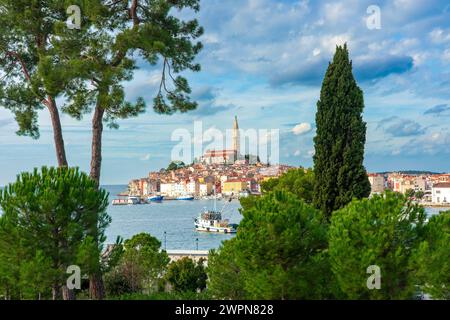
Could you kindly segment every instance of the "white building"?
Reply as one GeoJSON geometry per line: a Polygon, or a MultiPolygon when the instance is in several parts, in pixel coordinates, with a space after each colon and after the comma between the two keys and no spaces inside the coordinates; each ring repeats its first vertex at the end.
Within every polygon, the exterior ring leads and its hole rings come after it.
{"type": "Polygon", "coordinates": [[[189,181],[186,185],[186,189],[187,193],[193,195],[197,196],[199,193],[200,185],[198,181],[192,180],[194,181],[189,181]]]}
{"type": "Polygon", "coordinates": [[[169,196],[177,196],[186,194],[187,192],[186,184],[181,182],[179,183],[161,183],[160,187],[161,193],[162,195],[169,196]]]}
{"type": "Polygon", "coordinates": [[[371,193],[383,193],[385,188],[385,180],[384,175],[378,174],[369,174],[368,177],[371,187],[371,193]]]}
{"type": "Polygon", "coordinates": [[[206,196],[211,194],[212,192],[212,183],[208,182],[207,183],[203,183],[199,185],[199,195],[202,196],[206,196]]]}
{"type": "Polygon", "coordinates": [[[437,183],[433,185],[432,190],[432,201],[433,203],[442,204],[446,204],[444,203],[450,204],[450,183],[437,183]]]}

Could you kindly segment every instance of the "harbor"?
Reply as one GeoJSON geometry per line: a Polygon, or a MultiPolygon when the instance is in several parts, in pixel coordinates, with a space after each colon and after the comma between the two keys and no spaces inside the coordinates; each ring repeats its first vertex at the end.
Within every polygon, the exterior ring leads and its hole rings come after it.
{"type": "MultiPolygon", "coordinates": [[[[230,239],[236,235],[234,234],[200,232],[196,231],[195,220],[201,213],[214,207],[214,200],[210,199],[198,199],[191,201],[168,201],[164,200],[143,205],[112,205],[112,200],[127,187],[125,186],[103,186],[110,194],[110,204],[108,208],[108,213],[111,217],[112,221],[106,232],[107,239],[106,243],[110,244],[115,243],[117,236],[121,236],[125,239],[130,238],[134,235],[141,232],[149,233],[160,240],[162,249],[171,250],[208,250],[218,248],[223,241],[230,239]]],[[[229,201],[224,200],[216,202],[217,210],[221,210],[225,207],[222,213],[224,219],[229,219],[230,223],[237,224],[241,221],[242,217],[239,212],[240,204],[236,198],[229,201]]]]}
{"type": "MultiPolygon", "coordinates": [[[[125,239],[130,238],[134,235],[141,232],[149,233],[157,238],[161,241],[161,248],[168,250],[205,250],[216,249],[221,245],[222,241],[230,239],[236,235],[232,233],[222,233],[200,232],[196,230],[195,221],[199,214],[214,207],[214,201],[212,197],[205,199],[202,198],[191,201],[174,201],[170,198],[144,205],[134,205],[112,206],[112,200],[126,188],[123,184],[122,186],[103,186],[110,194],[110,204],[108,209],[108,213],[112,219],[110,226],[106,229],[107,240],[106,242],[110,244],[116,241],[117,236],[121,236],[125,239]]],[[[239,213],[240,205],[238,199],[232,199],[229,203],[225,198],[216,202],[218,212],[225,206],[223,213],[223,218],[229,219],[231,224],[239,224],[243,216],[239,213]]],[[[430,207],[426,206],[425,209],[428,215],[432,215],[437,214],[441,211],[450,209],[447,207],[430,207]]]]}

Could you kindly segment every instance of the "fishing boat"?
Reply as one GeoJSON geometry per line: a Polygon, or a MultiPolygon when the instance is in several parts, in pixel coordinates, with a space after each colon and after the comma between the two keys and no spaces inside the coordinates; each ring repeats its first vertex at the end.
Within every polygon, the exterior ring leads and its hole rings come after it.
{"type": "Polygon", "coordinates": [[[237,233],[237,224],[231,224],[229,219],[222,219],[222,213],[225,207],[227,206],[228,202],[223,206],[221,211],[216,211],[216,202],[217,198],[215,192],[214,188],[214,210],[204,210],[194,221],[195,227],[197,231],[209,232],[214,233],[237,233]]]}
{"type": "Polygon", "coordinates": [[[207,210],[202,213],[195,220],[195,226],[197,231],[209,232],[216,233],[237,233],[237,224],[230,224],[228,219],[222,219],[222,212],[212,211],[207,210]]]}
{"type": "Polygon", "coordinates": [[[159,202],[163,200],[164,198],[164,196],[160,195],[150,195],[152,196],[148,196],[147,200],[151,202],[159,202]]]}

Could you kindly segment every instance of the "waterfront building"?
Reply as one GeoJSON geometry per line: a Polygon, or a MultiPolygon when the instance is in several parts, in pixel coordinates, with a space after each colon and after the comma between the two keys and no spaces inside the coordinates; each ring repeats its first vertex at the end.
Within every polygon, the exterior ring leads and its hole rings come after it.
{"type": "Polygon", "coordinates": [[[372,194],[377,193],[383,193],[385,189],[385,180],[384,175],[380,174],[376,174],[370,173],[369,172],[368,177],[371,187],[371,192],[372,194]]]}
{"type": "Polygon", "coordinates": [[[390,179],[392,186],[393,191],[398,192],[405,194],[408,190],[421,191],[425,191],[427,188],[426,177],[422,176],[402,175],[393,175],[390,179]]]}
{"type": "Polygon", "coordinates": [[[213,184],[210,182],[205,182],[207,183],[203,183],[199,184],[199,196],[207,196],[212,194],[213,190],[213,184]]]}
{"type": "Polygon", "coordinates": [[[186,189],[187,193],[196,196],[198,196],[200,192],[200,183],[196,180],[192,180],[186,183],[186,189]]]}
{"type": "Polygon", "coordinates": [[[139,194],[143,196],[146,196],[160,192],[160,181],[156,179],[152,179],[149,178],[145,179],[141,179],[140,186],[141,190],[140,190],[139,194]]]}
{"type": "Polygon", "coordinates": [[[171,182],[167,183],[161,183],[161,194],[166,196],[170,196],[173,197],[183,195],[187,193],[186,183],[180,182],[171,182]]]}
{"type": "Polygon", "coordinates": [[[248,187],[247,181],[240,179],[237,179],[233,180],[229,180],[225,181],[222,185],[222,194],[228,195],[235,194],[239,193],[245,190],[247,190],[247,185],[248,187]]]}
{"type": "Polygon", "coordinates": [[[135,180],[131,180],[128,185],[128,191],[129,195],[139,195],[141,194],[140,185],[140,180],[138,179],[133,179],[135,180]]]}
{"type": "Polygon", "coordinates": [[[432,190],[432,202],[436,204],[450,204],[450,183],[446,182],[444,183],[437,183],[433,185],[432,190]]]}

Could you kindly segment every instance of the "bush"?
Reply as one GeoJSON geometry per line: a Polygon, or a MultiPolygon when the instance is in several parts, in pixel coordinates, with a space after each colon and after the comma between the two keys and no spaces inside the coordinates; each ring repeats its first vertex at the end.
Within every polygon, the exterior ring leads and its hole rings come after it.
{"type": "Polygon", "coordinates": [[[192,292],[201,291],[205,289],[207,276],[205,270],[204,263],[204,259],[201,259],[196,263],[191,259],[187,257],[183,257],[183,258],[173,262],[169,264],[169,266],[165,278],[171,285],[174,291],[179,292],[192,292]]]}
{"type": "Polygon", "coordinates": [[[235,300],[245,299],[245,292],[243,280],[237,260],[236,249],[236,238],[233,238],[224,242],[218,250],[211,250],[208,257],[208,265],[207,269],[208,279],[208,292],[216,298],[225,298],[235,300]]]}
{"type": "Polygon", "coordinates": [[[146,233],[140,233],[125,241],[123,247],[123,253],[118,259],[117,266],[105,275],[106,287],[108,294],[114,295],[119,295],[125,293],[151,293],[159,290],[160,286],[160,282],[169,262],[168,254],[164,251],[160,251],[161,244],[159,240],[146,233]]]}

